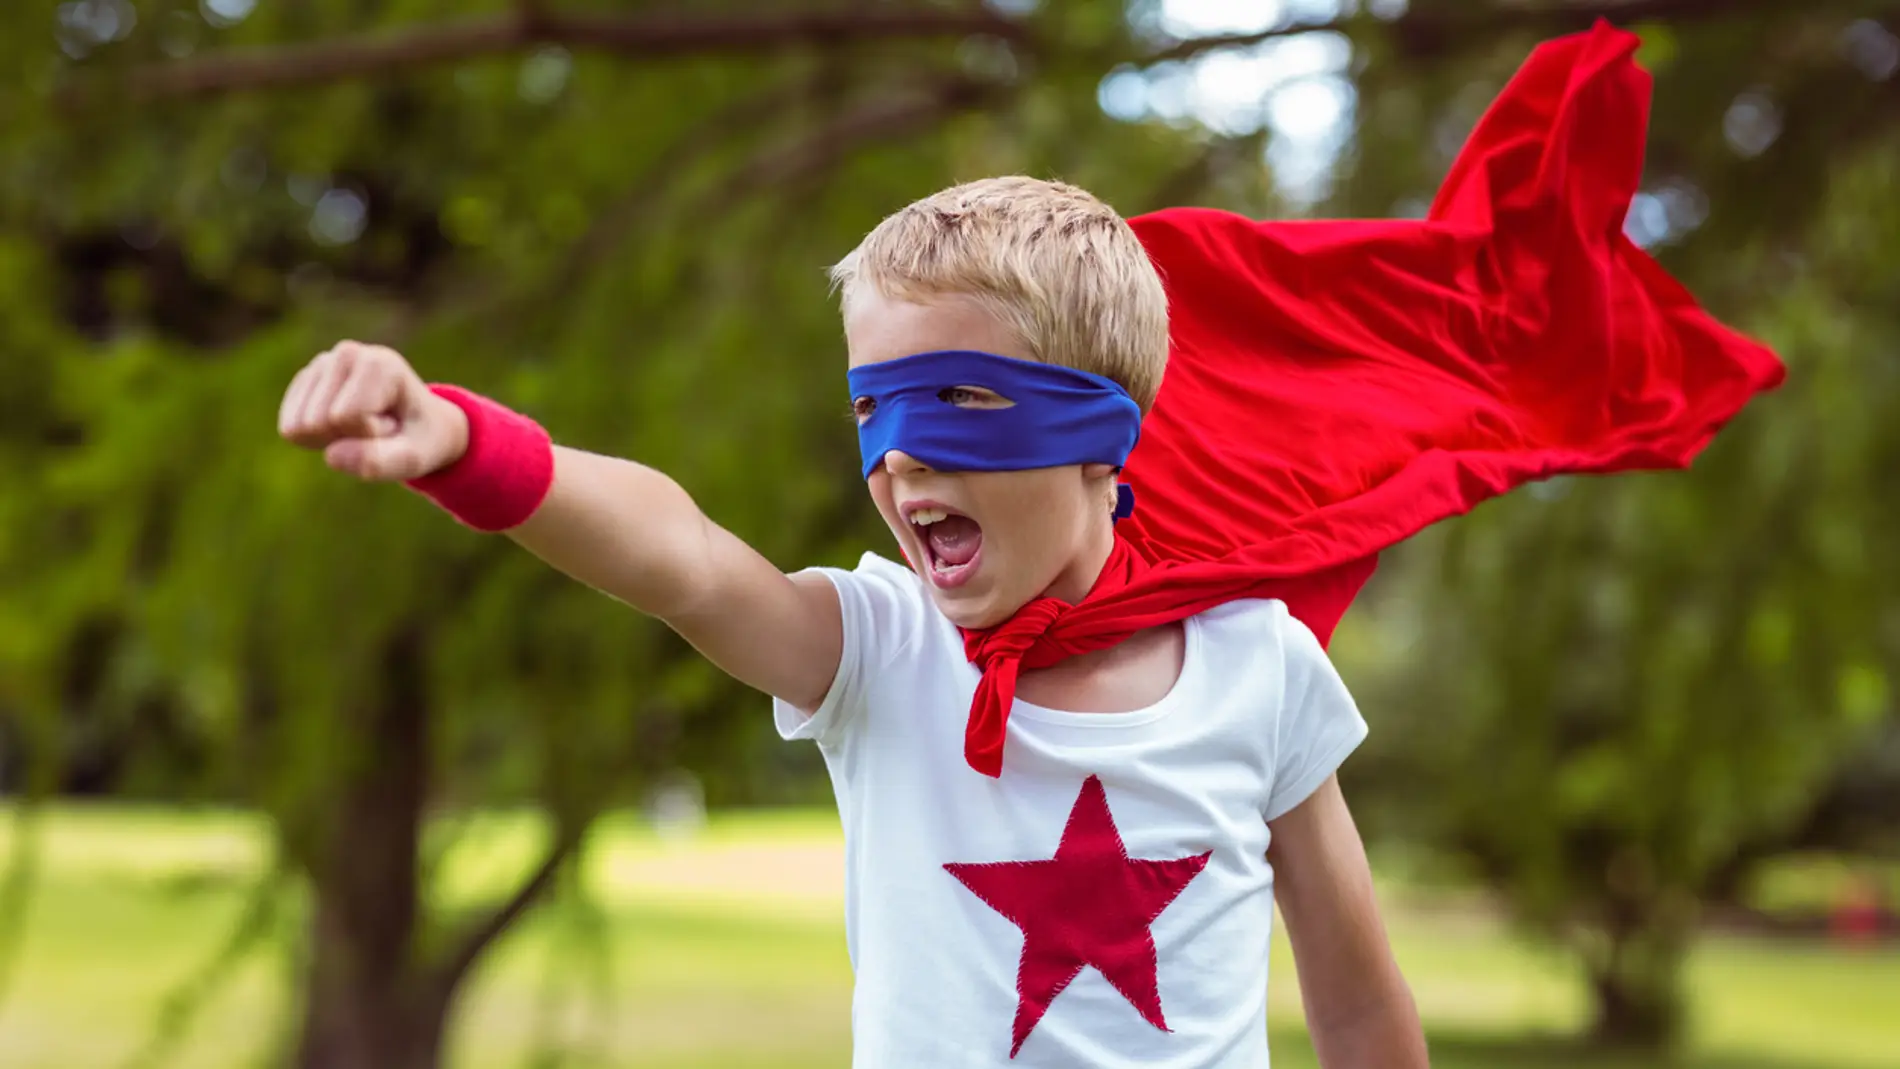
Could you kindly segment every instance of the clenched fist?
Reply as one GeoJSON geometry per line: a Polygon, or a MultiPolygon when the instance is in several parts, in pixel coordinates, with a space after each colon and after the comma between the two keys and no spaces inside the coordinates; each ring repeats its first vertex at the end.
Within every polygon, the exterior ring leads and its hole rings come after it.
{"type": "Polygon", "coordinates": [[[386,347],[345,341],[315,357],[292,381],[280,407],[279,426],[281,436],[302,447],[322,450],[328,466],[369,481],[401,481],[424,476],[458,460],[467,447],[468,418],[458,406],[433,394],[400,354],[386,347]]]}

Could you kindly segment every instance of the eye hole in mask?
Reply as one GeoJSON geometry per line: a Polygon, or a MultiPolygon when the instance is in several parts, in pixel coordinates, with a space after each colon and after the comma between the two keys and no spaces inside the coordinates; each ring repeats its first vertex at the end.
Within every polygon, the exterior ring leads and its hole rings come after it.
{"type": "MultiPolygon", "coordinates": [[[[937,395],[939,400],[959,408],[982,410],[1004,409],[1016,406],[1014,401],[991,390],[980,386],[957,386],[941,389],[937,395]]],[[[861,395],[853,400],[853,416],[860,425],[868,420],[877,410],[876,399],[861,395]]]]}
{"type": "Polygon", "coordinates": [[[938,392],[938,398],[944,402],[960,408],[973,409],[1001,409],[1014,407],[1014,401],[984,387],[964,385],[946,388],[938,392]]]}

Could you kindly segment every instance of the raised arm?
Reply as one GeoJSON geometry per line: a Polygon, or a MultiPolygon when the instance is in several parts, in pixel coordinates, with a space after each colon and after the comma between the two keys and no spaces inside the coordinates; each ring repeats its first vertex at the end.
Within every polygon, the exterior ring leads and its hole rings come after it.
{"type": "MultiPolygon", "coordinates": [[[[837,593],[822,576],[787,576],[742,541],[711,521],[673,478],[636,463],[556,446],[553,484],[539,509],[507,535],[563,573],[664,621],[725,671],[746,684],[805,709],[817,708],[834,678],[843,648],[837,593]]],[[[279,433],[300,446],[322,450],[330,467],[368,481],[405,481],[440,470],[460,460],[468,444],[468,419],[457,405],[434,394],[399,354],[385,347],[345,342],[315,358],[290,384],[280,410],[279,433]]]]}
{"type": "Polygon", "coordinates": [[[721,668],[742,682],[807,710],[821,704],[838,668],[842,645],[839,599],[831,583],[818,575],[787,576],[739,538],[707,518],[683,488],[663,473],[630,461],[556,447],[554,484],[545,502],[525,523],[507,533],[519,544],[568,575],[664,621],[721,668]]]}

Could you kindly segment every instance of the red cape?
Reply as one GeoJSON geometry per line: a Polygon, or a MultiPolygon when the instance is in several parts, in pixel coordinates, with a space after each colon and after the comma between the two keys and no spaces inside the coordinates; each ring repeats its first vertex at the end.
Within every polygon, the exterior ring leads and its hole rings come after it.
{"type": "Polygon", "coordinates": [[[1593,30],[1539,46],[1475,129],[1424,220],[1261,222],[1210,209],[1172,209],[1130,220],[1164,278],[1170,301],[1172,347],[1164,384],[1125,472],[1138,504],[1100,581],[1080,605],[1037,599],[1000,627],[966,636],[969,656],[985,670],[967,727],[966,754],[974,769],[997,776],[1018,669],[1044,667],[1237,598],[1278,598],[1325,643],[1385,548],[1514,487],[1554,475],[1684,467],[1755,393],[1779,384],[1785,371],[1772,351],[1719,324],[1622,231],[1641,174],[1651,80],[1632,60],[1638,38],[1601,22],[1593,30]]]}

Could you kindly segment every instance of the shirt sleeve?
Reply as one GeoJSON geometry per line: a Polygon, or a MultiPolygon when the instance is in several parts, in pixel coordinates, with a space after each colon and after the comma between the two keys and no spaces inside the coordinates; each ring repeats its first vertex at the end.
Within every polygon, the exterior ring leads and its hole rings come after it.
{"type": "Polygon", "coordinates": [[[775,727],[786,740],[813,740],[825,745],[840,740],[863,715],[870,683],[914,637],[922,611],[929,606],[914,574],[907,568],[868,552],[855,569],[817,568],[809,570],[822,575],[832,583],[839,597],[843,640],[838,670],[823,700],[815,710],[805,710],[775,697],[773,701],[775,727]]]}
{"type": "Polygon", "coordinates": [[[1280,627],[1284,685],[1283,698],[1276,728],[1274,775],[1264,815],[1269,823],[1297,807],[1324,783],[1365,738],[1369,730],[1353,698],[1312,631],[1296,618],[1282,613],[1280,627]]]}

